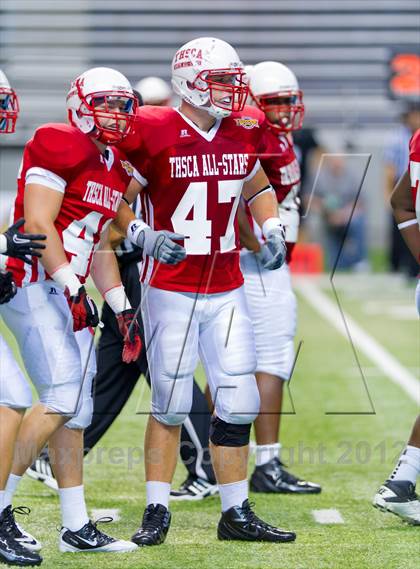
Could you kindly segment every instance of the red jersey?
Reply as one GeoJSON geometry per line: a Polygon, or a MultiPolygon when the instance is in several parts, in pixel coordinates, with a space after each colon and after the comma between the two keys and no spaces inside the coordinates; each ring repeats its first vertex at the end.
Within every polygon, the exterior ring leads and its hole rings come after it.
{"type": "MultiPolygon", "coordinates": [[[[286,229],[287,257],[287,262],[290,262],[292,251],[298,237],[299,217],[299,203],[298,192],[300,181],[300,168],[294,150],[293,144],[286,135],[276,133],[266,125],[264,132],[259,149],[258,148],[260,162],[276,193],[277,200],[279,204],[279,213],[280,219],[286,229]]],[[[255,234],[259,241],[264,242],[261,229],[252,217],[250,210],[246,207],[248,218],[255,234]]]]}
{"type": "MultiPolygon", "coordinates": [[[[24,195],[25,185],[29,183],[41,184],[63,194],[63,199],[60,210],[54,224],[61,239],[68,260],[74,272],[83,284],[89,274],[93,254],[99,243],[100,235],[115,217],[122,197],[131,178],[131,167],[119,150],[109,147],[103,156],[91,139],[74,127],[64,124],[46,124],[36,130],[34,136],[25,146],[22,163],[18,178],[18,188],[14,208],[14,220],[24,216],[24,195]]],[[[7,268],[12,271],[16,284],[22,286],[51,278],[46,272],[37,258],[33,258],[33,265],[28,265],[17,259],[8,258],[7,268]]]]}
{"type": "Polygon", "coordinates": [[[418,222],[420,227],[420,193],[419,189],[420,177],[420,129],[418,129],[410,140],[409,152],[410,152],[409,156],[410,160],[409,165],[409,171],[410,175],[412,196],[418,222]]]}
{"type": "Polygon", "coordinates": [[[295,154],[293,145],[290,141],[287,136],[274,133],[269,127],[265,127],[264,133],[259,150],[259,156],[261,164],[275,191],[277,196],[278,203],[282,203],[289,192],[300,183],[300,168],[295,154]]]}
{"type": "Polygon", "coordinates": [[[230,290],[241,286],[243,279],[239,264],[239,240],[236,213],[244,182],[252,178],[260,167],[257,152],[263,131],[264,114],[257,109],[249,107],[222,120],[218,119],[208,133],[201,130],[179,111],[173,108],[145,106],[139,109],[135,132],[124,141],[121,146],[135,167],[148,183],[142,193],[142,209],[144,221],[155,230],[168,230],[184,235],[183,243],[188,257],[176,266],[155,263],[150,256],[144,260],[140,277],[142,281],[161,289],[189,292],[216,293],[230,290]]]}

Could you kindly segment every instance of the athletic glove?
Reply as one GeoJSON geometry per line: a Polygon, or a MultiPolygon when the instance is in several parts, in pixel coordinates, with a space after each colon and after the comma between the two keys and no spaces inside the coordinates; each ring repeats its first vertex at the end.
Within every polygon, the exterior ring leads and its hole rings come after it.
{"type": "Polygon", "coordinates": [[[0,270],[0,305],[8,302],[16,295],[17,289],[12,277],[12,273],[0,270]]]}
{"type": "Polygon", "coordinates": [[[77,295],[70,296],[68,288],[65,289],[65,293],[73,318],[73,330],[76,332],[88,327],[94,327],[98,326],[99,322],[98,310],[93,300],[88,295],[84,286],[81,286],[78,291],[77,295]]]}
{"type": "Polygon", "coordinates": [[[139,233],[137,239],[137,245],[143,249],[144,253],[165,264],[169,264],[173,265],[177,264],[186,258],[186,251],[184,247],[174,242],[174,240],[183,240],[185,236],[165,230],[157,231],[152,230],[150,227],[144,227],[139,233]]]}
{"type": "Polygon", "coordinates": [[[279,224],[268,231],[265,236],[266,240],[262,246],[259,254],[258,255],[265,269],[274,270],[282,266],[286,258],[287,250],[285,239],[285,230],[283,225],[279,224]]]}
{"type": "Polygon", "coordinates": [[[124,344],[122,356],[123,362],[128,363],[136,361],[139,357],[142,346],[138,323],[136,318],[136,314],[134,308],[129,308],[116,315],[118,325],[120,332],[124,339],[124,344]]]}
{"type": "Polygon", "coordinates": [[[7,229],[3,236],[5,239],[5,247],[3,252],[2,250],[0,238],[0,253],[2,252],[8,256],[20,259],[29,264],[32,264],[30,256],[43,257],[39,250],[45,249],[45,245],[38,242],[46,239],[46,236],[41,234],[29,234],[19,232],[19,229],[24,225],[25,221],[22,217],[13,225],[7,229]]]}

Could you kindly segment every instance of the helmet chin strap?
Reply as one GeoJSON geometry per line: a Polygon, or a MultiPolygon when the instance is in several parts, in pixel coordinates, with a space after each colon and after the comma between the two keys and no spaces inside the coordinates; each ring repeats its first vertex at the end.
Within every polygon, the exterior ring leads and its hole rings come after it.
{"type": "Polygon", "coordinates": [[[231,115],[232,111],[227,110],[219,108],[212,106],[210,106],[210,108],[206,110],[210,115],[217,119],[224,118],[226,118],[231,115]]]}
{"type": "Polygon", "coordinates": [[[231,111],[225,110],[217,107],[211,103],[210,98],[209,98],[205,105],[200,106],[199,108],[206,111],[212,117],[217,119],[224,118],[228,117],[231,113],[231,111]]]}
{"type": "Polygon", "coordinates": [[[209,96],[206,103],[199,105],[191,100],[189,100],[186,98],[182,97],[182,99],[193,107],[197,109],[202,110],[206,112],[211,116],[217,119],[221,118],[225,118],[231,114],[229,111],[226,115],[223,110],[213,106],[211,102],[209,96]]]}

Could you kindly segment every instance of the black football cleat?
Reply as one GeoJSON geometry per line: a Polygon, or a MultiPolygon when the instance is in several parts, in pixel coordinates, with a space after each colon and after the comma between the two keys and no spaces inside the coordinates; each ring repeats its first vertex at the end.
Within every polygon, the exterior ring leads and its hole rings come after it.
{"type": "Polygon", "coordinates": [[[0,516],[0,528],[3,532],[30,551],[38,551],[42,548],[41,543],[37,540],[28,532],[21,527],[16,521],[14,515],[16,514],[29,515],[31,509],[25,506],[19,506],[14,508],[10,505],[4,509],[0,516]]]}
{"type": "Polygon", "coordinates": [[[143,517],[142,524],[136,533],[131,538],[132,542],[139,546],[148,546],[159,545],[164,542],[170,526],[171,520],[171,514],[167,508],[161,504],[151,504],[145,509],[143,517]]]}
{"type": "Polygon", "coordinates": [[[130,541],[119,540],[109,536],[102,532],[97,528],[97,524],[101,522],[109,522],[113,519],[107,517],[99,519],[95,522],[89,521],[79,530],[75,532],[63,527],[60,532],[59,549],[62,552],[82,553],[97,552],[123,553],[132,551],[138,548],[130,541]]]}
{"type": "Polygon", "coordinates": [[[36,551],[31,551],[18,542],[12,537],[8,535],[7,531],[0,527],[0,563],[4,563],[11,566],[19,566],[23,567],[28,566],[39,566],[42,562],[42,558],[36,551]]]}
{"type": "Polygon", "coordinates": [[[223,512],[218,525],[218,540],[225,540],[256,541],[271,542],[291,542],[296,540],[296,533],[272,526],[257,517],[253,511],[248,500],[245,500],[241,506],[236,506],[231,508],[225,512],[223,512]]]}
{"type": "Polygon", "coordinates": [[[250,479],[250,487],[253,492],[270,493],[297,494],[317,494],[321,492],[321,486],[312,482],[302,480],[285,470],[284,466],[277,456],[267,463],[256,467],[250,479]]]}

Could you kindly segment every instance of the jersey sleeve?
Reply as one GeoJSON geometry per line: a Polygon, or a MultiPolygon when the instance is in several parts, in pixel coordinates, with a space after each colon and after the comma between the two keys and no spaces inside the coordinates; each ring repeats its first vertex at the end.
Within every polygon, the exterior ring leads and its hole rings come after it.
{"type": "Polygon", "coordinates": [[[77,136],[73,136],[69,130],[57,127],[45,125],[37,130],[33,138],[27,145],[25,150],[27,167],[25,183],[36,183],[47,186],[54,190],[64,193],[66,187],[75,174],[77,168],[81,168],[86,157],[81,139],[77,136]]]}
{"type": "Polygon", "coordinates": [[[144,143],[144,133],[138,116],[132,133],[125,137],[122,142],[118,144],[118,149],[123,153],[133,169],[132,176],[144,187],[148,186],[147,174],[149,170],[149,160],[146,146],[144,143]]]}
{"type": "Polygon", "coordinates": [[[420,195],[419,191],[420,179],[420,128],[414,134],[411,139],[409,145],[409,163],[408,170],[409,172],[414,204],[415,209],[420,212],[420,195]]]}
{"type": "Polygon", "coordinates": [[[120,150],[118,150],[118,157],[120,166],[120,170],[121,176],[127,187],[133,178],[138,182],[144,187],[146,187],[148,183],[146,179],[142,175],[133,165],[128,159],[128,157],[120,150]]]}
{"type": "Polygon", "coordinates": [[[267,153],[268,151],[269,146],[268,139],[268,133],[267,129],[266,122],[264,122],[261,127],[261,135],[259,139],[257,147],[257,151],[258,155],[263,155],[267,153]]]}
{"type": "Polygon", "coordinates": [[[413,135],[409,143],[409,153],[410,161],[413,161],[420,162],[420,129],[418,129],[413,135]]]}

